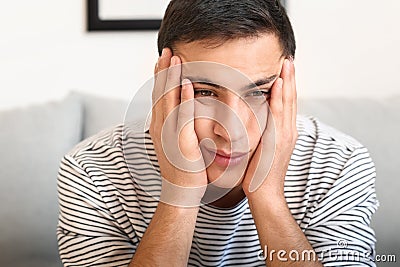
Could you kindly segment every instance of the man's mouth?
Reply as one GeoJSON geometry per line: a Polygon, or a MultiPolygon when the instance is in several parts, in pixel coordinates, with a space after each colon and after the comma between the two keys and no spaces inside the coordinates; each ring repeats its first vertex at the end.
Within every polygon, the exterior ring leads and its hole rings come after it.
{"type": "Polygon", "coordinates": [[[244,160],[245,160],[249,152],[227,152],[223,150],[219,150],[205,149],[214,157],[214,161],[217,165],[222,167],[235,166],[239,164],[244,160]]]}

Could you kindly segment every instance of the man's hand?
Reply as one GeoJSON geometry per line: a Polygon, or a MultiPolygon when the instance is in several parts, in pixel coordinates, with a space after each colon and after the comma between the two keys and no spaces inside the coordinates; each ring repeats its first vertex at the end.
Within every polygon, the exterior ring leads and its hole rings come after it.
{"type": "Polygon", "coordinates": [[[150,126],[150,133],[155,149],[163,180],[161,196],[161,201],[170,204],[177,206],[195,206],[199,205],[207,185],[207,178],[203,159],[199,146],[199,141],[194,129],[194,93],[192,83],[188,80],[184,80],[181,87],[181,59],[177,56],[172,56],[171,50],[166,48],[159,59],[155,69],[155,87],[153,91],[153,101],[152,118],[150,126]]]}
{"type": "Polygon", "coordinates": [[[243,183],[243,188],[246,195],[251,198],[252,195],[259,194],[264,196],[273,194],[283,196],[284,180],[292,153],[298,136],[296,125],[297,107],[297,97],[295,80],[294,65],[290,60],[285,59],[280,76],[275,82],[271,91],[270,107],[267,124],[256,151],[253,156],[249,164],[243,183]]]}
{"type": "Polygon", "coordinates": [[[192,84],[188,81],[184,82],[181,90],[181,62],[178,56],[172,56],[171,49],[164,49],[163,54],[159,59],[155,69],[155,86],[153,92],[153,101],[152,118],[149,130],[155,149],[163,181],[162,186],[161,199],[149,225],[138,246],[130,266],[162,266],[166,264],[173,266],[187,266],[199,205],[207,184],[207,178],[197,136],[194,130],[194,109],[192,84]]]}
{"type": "MultiPolygon", "coordinates": [[[[284,181],[290,160],[298,135],[296,126],[297,102],[294,67],[293,63],[286,59],[283,65],[280,77],[276,81],[272,90],[267,126],[262,136],[258,147],[250,162],[242,185],[244,191],[248,198],[250,209],[254,219],[262,250],[266,247],[270,250],[289,252],[294,251],[301,253],[305,251],[312,251],[313,249],[288,208],[284,194],[284,181]]],[[[265,263],[269,266],[322,266],[318,259],[304,259],[297,261],[282,261],[277,258],[267,258],[265,263]]]]}

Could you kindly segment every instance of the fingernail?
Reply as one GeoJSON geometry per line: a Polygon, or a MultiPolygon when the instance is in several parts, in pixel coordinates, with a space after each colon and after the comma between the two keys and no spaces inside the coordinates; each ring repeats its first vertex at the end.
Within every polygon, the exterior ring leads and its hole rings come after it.
{"type": "Polygon", "coordinates": [[[164,57],[166,54],[166,48],[163,48],[162,52],[161,57],[164,57]]]}
{"type": "Polygon", "coordinates": [[[173,66],[177,65],[176,64],[176,58],[173,56],[170,61],[170,65],[173,66]]]}
{"type": "Polygon", "coordinates": [[[291,64],[292,64],[290,60],[288,59],[285,60],[285,65],[288,71],[289,69],[290,71],[291,64]]]}
{"type": "Polygon", "coordinates": [[[188,79],[186,78],[182,80],[182,86],[190,84],[192,82],[188,79]]]}

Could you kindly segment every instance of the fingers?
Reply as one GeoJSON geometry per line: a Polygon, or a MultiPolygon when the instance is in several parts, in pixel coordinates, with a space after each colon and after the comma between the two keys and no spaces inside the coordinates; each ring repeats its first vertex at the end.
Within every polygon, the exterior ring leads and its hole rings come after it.
{"type": "Polygon", "coordinates": [[[290,110],[288,110],[288,116],[290,112],[291,114],[291,127],[293,135],[293,140],[296,141],[297,137],[297,129],[296,125],[297,113],[297,98],[296,79],[295,70],[293,62],[293,58],[289,60],[288,69],[289,75],[288,80],[289,80],[288,84],[290,84],[290,88],[287,88],[287,91],[290,92],[290,97],[289,101],[292,103],[290,107],[290,110]]]}
{"type": "Polygon", "coordinates": [[[172,51],[168,48],[164,48],[161,56],[158,60],[156,64],[154,72],[155,76],[155,81],[153,93],[153,103],[157,103],[157,102],[160,98],[164,92],[164,89],[167,78],[167,71],[165,71],[169,68],[172,55],[172,51]]]}
{"type": "Polygon", "coordinates": [[[292,126],[293,119],[294,99],[294,90],[295,90],[293,78],[294,74],[293,73],[291,60],[285,59],[283,68],[282,73],[283,82],[282,95],[282,99],[284,107],[283,116],[283,120],[284,119],[283,123],[285,126],[286,130],[291,130],[292,126]]]}
{"type": "Polygon", "coordinates": [[[281,73],[280,78],[277,79],[272,89],[271,96],[270,104],[271,110],[275,119],[275,127],[282,128],[283,134],[292,134],[293,136],[297,136],[296,124],[297,110],[297,96],[294,65],[292,61],[288,59],[285,59],[283,64],[281,73]]]}
{"type": "Polygon", "coordinates": [[[180,82],[181,76],[181,62],[178,56],[173,56],[170,61],[170,66],[168,70],[167,79],[164,89],[164,94],[162,98],[163,104],[163,108],[164,120],[171,113],[174,108],[180,104],[180,91],[181,91],[180,87],[181,81],[180,82]]]}
{"type": "Polygon", "coordinates": [[[296,124],[297,106],[297,97],[295,80],[294,65],[290,60],[285,59],[282,68],[281,75],[275,82],[271,91],[270,108],[271,112],[269,114],[266,128],[261,138],[260,144],[253,158],[258,159],[259,163],[256,167],[253,167],[253,175],[249,185],[249,192],[254,192],[262,185],[270,170],[283,174],[270,176],[268,184],[274,188],[282,188],[284,180],[272,178],[275,177],[283,177],[286,172],[297,136],[296,124]]]}
{"type": "Polygon", "coordinates": [[[150,134],[154,133],[159,133],[163,123],[164,117],[162,103],[160,100],[163,95],[166,81],[167,79],[167,70],[170,64],[170,60],[172,56],[171,50],[167,48],[164,48],[162,54],[159,58],[155,67],[154,86],[152,94],[152,116],[150,128],[150,134]]]}
{"type": "Polygon", "coordinates": [[[156,74],[161,71],[166,69],[169,67],[171,56],[172,58],[172,53],[171,49],[167,48],[164,48],[162,52],[162,55],[160,56],[156,65],[155,72],[156,70],[155,74],[156,74]]]}
{"type": "Polygon", "coordinates": [[[295,67],[292,61],[292,70],[293,68],[292,74],[293,82],[292,80],[293,86],[293,104],[292,121],[293,129],[295,129],[295,138],[297,141],[297,128],[296,124],[297,120],[297,91],[295,79],[295,67]]]}
{"type": "MultiPolygon", "coordinates": [[[[199,171],[204,170],[204,161],[202,157],[201,151],[198,145],[199,141],[197,135],[195,131],[194,120],[195,113],[194,92],[193,85],[189,79],[184,79],[182,82],[181,98],[181,102],[179,106],[177,131],[180,132],[180,146],[182,154],[186,159],[190,161],[190,165],[190,170],[195,171],[199,171]],[[195,148],[194,150],[193,144],[195,144],[195,148]],[[191,146],[187,144],[192,144],[191,146]]],[[[187,162],[186,164],[188,167],[189,165],[187,162]]]]}
{"type": "MultiPolygon", "coordinates": [[[[272,88],[271,92],[270,107],[272,115],[274,116],[277,121],[275,122],[278,123],[278,118],[282,118],[283,108],[282,94],[283,88],[283,79],[279,77],[275,82],[272,88]]],[[[277,127],[278,125],[274,126],[277,127]]]]}
{"type": "Polygon", "coordinates": [[[194,115],[194,93],[193,86],[190,80],[185,78],[182,82],[181,98],[181,102],[179,107],[178,124],[178,130],[182,129],[182,133],[186,132],[187,131],[194,131],[194,119],[193,121],[194,115]]]}
{"type": "MultiPolygon", "coordinates": [[[[179,106],[180,96],[180,90],[181,62],[179,57],[172,55],[172,51],[168,48],[164,48],[161,57],[159,58],[154,70],[155,74],[155,79],[152,100],[153,100],[152,121],[153,128],[157,128],[156,132],[160,132],[167,117],[178,104],[179,106]]],[[[170,121],[175,121],[177,119],[172,117],[170,121]]],[[[173,129],[176,129],[176,121],[174,126],[173,129]]]]}

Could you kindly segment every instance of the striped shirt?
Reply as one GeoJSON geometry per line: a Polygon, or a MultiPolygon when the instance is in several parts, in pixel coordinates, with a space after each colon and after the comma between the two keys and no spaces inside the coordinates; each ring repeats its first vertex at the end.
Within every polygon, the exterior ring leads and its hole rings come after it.
{"type": "MultiPolygon", "coordinates": [[[[59,205],[60,211],[57,232],[59,251],[64,266],[128,266],[141,239],[148,226],[157,207],[161,186],[161,179],[152,141],[148,133],[131,131],[125,126],[118,126],[102,132],[80,143],[62,159],[59,171],[58,182],[59,205]]],[[[375,167],[366,148],[354,139],[324,124],[312,117],[298,116],[297,124],[299,135],[291,159],[285,179],[285,196],[291,213],[325,266],[376,266],[373,261],[376,242],[374,232],[370,227],[370,220],[378,205],[375,192],[375,167]]],[[[266,266],[262,255],[271,256],[271,252],[261,248],[253,218],[246,198],[232,208],[220,208],[209,205],[202,205],[198,213],[188,264],[190,266],[266,266]]],[[[306,257],[301,251],[296,254],[287,252],[286,258],[306,257]]]]}

